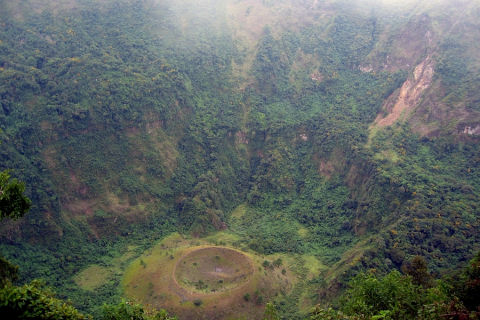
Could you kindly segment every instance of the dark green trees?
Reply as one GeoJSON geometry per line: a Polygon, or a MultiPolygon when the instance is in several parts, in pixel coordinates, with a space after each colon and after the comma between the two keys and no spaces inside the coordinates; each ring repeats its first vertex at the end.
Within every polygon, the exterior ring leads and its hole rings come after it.
{"type": "Polygon", "coordinates": [[[25,187],[24,183],[20,182],[16,179],[10,179],[9,171],[0,172],[0,219],[7,218],[17,219],[23,216],[29,210],[31,205],[31,201],[24,195],[25,187]]]}
{"type": "MultiPolygon", "coordinates": [[[[0,220],[7,218],[16,219],[22,217],[30,209],[31,201],[24,195],[25,187],[24,183],[20,182],[16,179],[10,179],[9,171],[2,171],[0,174],[0,220]]],[[[0,288],[17,279],[18,267],[12,264],[0,255],[0,288]]]]}
{"type": "Polygon", "coordinates": [[[41,281],[34,281],[31,283],[20,287],[8,285],[0,290],[0,313],[4,319],[50,319],[54,320],[58,319],[67,320],[73,319],[78,320],[89,319],[71,305],[54,297],[53,292],[45,288],[41,281]]]}
{"type": "Polygon", "coordinates": [[[383,315],[387,318],[402,319],[413,319],[417,312],[420,302],[418,292],[418,287],[412,283],[411,278],[402,276],[398,271],[394,271],[381,279],[372,274],[368,274],[357,276],[351,284],[351,288],[347,291],[342,301],[343,307],[346,314],[353,315],[361,315],[367,318],[379,315],[383,315]]]}
{"type": "Polygon", "coordinates": [[[478,312],[478,316],[480,317],[480,251],[473,260],[471,260],[469,265],[462,277],[458,283],[458,295],[467,309],[469,310],[478,312]]]}
{"type": "Polygon", "coordinates": [[[103,313],[102,320],[176,320],[176,317],[170,317],[165,310],[161,310],[157,312],[150,315],[145,312],[142,305],[131,303],[126,301],[122,301],[122,302],[116,305],[104,305],[103,309],[103,313]]]}
{"type": "MultiPolygon", "coordinates": [[[[21,286],[13,286],[12,282],[16,280],[18,268],[0,256],[0,313],[4,319],[73,319],[80,320],[88,319],[71,305],[54,297],[54,293],[50,290],[40,281],[33,281],[29,284],[21,286]]],[[[0,173],[0,219],[8,218],[17,219],[27,213],[31,205],[31,201],[24,194],[25,188],[25,184],[15,179],[11,179],[7,170],[0,173]]]]}
{"type": "Polygon", "coordinates": [[[350,282],[349,287],[341,297],[338,311],[332,308],[325,309],[318,307],[314,309],[310,315],[310,320],[316,320],[379,319],[417,319],[422,320],[445,319],[467,319],[471,320],[480,319],[480,253],[478,253],[465,270],[459,276],[445,280],[434,281],[428,272],[426,263],[423,257],[417,256],[402,267],[404,275],[395,270],[384,276],[380,276],[374,273],[363,273],[358,275],[350,282]]]}
{"type": "Polygon", "coordinates": [[[427,263],[425,259],[421,256],[415,256],[412,260],[406,263],[402,267],[402,271],[406,274],[412,277],[412,282],[416,285],[420,285],[426,288],[432,285],[432,278],[428,271],[427,263]]]}

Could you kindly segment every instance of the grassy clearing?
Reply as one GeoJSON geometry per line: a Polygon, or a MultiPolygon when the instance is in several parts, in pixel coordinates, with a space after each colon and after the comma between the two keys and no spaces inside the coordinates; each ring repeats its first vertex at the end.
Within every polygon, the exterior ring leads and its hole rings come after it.
{"type": "Polygon", "coordinates": [[[165,308],[181,318],[236,319],[258,319],[262,317],[264,304],[280,294],[288,294],[297,281],[297,273],[289,269],[293,262],[287,255],[278,255],[263,257],[250,252],[243,252],[231,246],[239,237],[227,232],[220,232],[203,239],[194,239],[173,234],[155,245],[130,264],[125,273],[122,283],[124,293],[128,298],[141,303],[150,308],[165,308]],[[280,257],[282,264],[274,266],[273,262],[280,257]],[[222,243],[221,247],[212,243],[222,243]]]}
{"type": "Polygon", "coordinates": [[[248,208],[246,204],[241,204],[231,213],[231,217],[235,218],[239,218],[243,217],[246,213],[248,208]]]}
{"type": "Polygon", "coordinates": [[[97,265],[91,265],[74,276],[74,280],[76,284],[80,287],[85,290],[92,291],[96,289],[106,283],[112,274],[112,270],[109,268],[97,265]]]}
{"type": "Polygon", "coordinates": [[[85,290],[92,291],[100,287],[105,284],[115,276],[121,275],[129,262],[132,259],[137,255],[136,251],[139,246],[130,245],[124,253],[107,261],[103,261],[104,266],[93,264],[84,269],[73,276],[74,282],[80,287],[85,290]]]}
{"type": "Polygon", "coordinates": [[[307,278],[310,279],[316,277],[323,272],[327,271],[329,268],[320,261],[315,256],[311,255],[303,255],[302,257],[304,261],[305,267],[307,268],[308,272],[307,278]]]}
{"type": "Polygon", "coordinates": [[[384,150],[380,152],[375,154],[374,159],[388,161],[395,164],[396,163],[401,159],[399,155],[393,150],[389,149],[390,150],[384,150]]]}
{"type": "MultiPolygon", "coordinates": [[[[308,285],[308,281],[320,275],[330,276],[331,271],[314,255],[283,254],[259,255],[242,246],[242,237],[228,231],[221,231],[200,239],[174,233],[156,243],[140,255],[138,246],[129,246],[125,252],[105,262],[105,266],[95,265],[90,266],[75,276],[74,281],[83,289],[93,291],[117,276],[122,278],[121,290],[126,298],[144,304],[147,309],[164,308],[181,318],[192,319],[206,318],[211,319],[261,319],[265,303],[271,301],[281,303],[292,300],[302,312],[307,312],[316,302],[312,294],[315,289],[308,285]]],[[[342,268],[343,264],[336,267],[342,268]]]]}
{"type": "MultiPolygon", "coordinates": [[[[341,261],[331,268],[325,266],[317,256],[310,254],[284,254],[260,255],[249,250],[240,236],[229,231],[221,231],[204,238],[194,238],[176,233],[170,235],[140,254],[138,246],[128,246],[125,252],[104,262],[103,266],[93,264],[75,276],[74,281],[83,289],[93,291],[117,277],[122,277],[121,294],[128,299],[144,304],[147,309],[164,308],[181,318],[192,319],[261,319],[265,303],[271,301],[278,303],[292,303],[293,308],[305,313],[318,302],[312,294],[316,289],[309,284],[309,280],[324,276],[326,281],[331,280],[349,264],[354,263],[364,249],[362,245],[346,253],[341,261]]],[[[307,235],[308,230],[299,229],[299,233],[307,235]]]]}
{"type": "Polygon", "coordinates": [[[328,270],[325,274],[325,279],[327,282],[331,282],[349,269],[359,263],[364,254],[367,250],[371,249],[371,245],[367,243],[371,242],[371,238],[366,238],[361,241],[355,244],[355,246],[348,250],[343,254],[341,259],[330,268],[328,270]]]}
{"type": "Polygon", "coordinates": [[[304,227],[299,227],[298,229],[298,233],[300,237],[305,238],[309,233],[308,229],[304,227]]]}
{"type": "Polygon", "coordinates": [[[179,259],[176,265],[174,275],[175,279],[180,286],[190,292],[207,294],[212,293],[231,290],[247,283],[253,273],[253,267],[248,257],[239,251],[221,247],[206,247],[190,252],[179,259]]]}
{"type": "Polygon", "coordinates": [[[233,245],[242,239],[237,235],[228,231],[221,231],[207,237],[203,239],[211,244],[218,245],[222,245],[235,246],[233,245]]]}

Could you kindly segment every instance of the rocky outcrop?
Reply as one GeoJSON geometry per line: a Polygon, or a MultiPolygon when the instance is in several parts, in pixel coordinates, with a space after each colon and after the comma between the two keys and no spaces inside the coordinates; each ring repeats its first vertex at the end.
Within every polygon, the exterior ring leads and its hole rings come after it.
{"type": "Polygon", "coordinates": [[[425,90],[430,87],[434,73],[434,65],[430,56],[428,56],[418,65],[417,65],[411,76],[403,83],[402,87],[391,95],[387,100],[383,107],[383,112],[376,117],[375,126],[382,127],[389,126],[400,120],[406,119],[411,112],[419,103],[425,90]]]}
{"type": "Polygon", "coordinates": [[[464,130],[463,131],[464,134],[472,136],[476,136],[480,135],[480,125],[476,125],[474,126],[465,126],[464,130]]]}

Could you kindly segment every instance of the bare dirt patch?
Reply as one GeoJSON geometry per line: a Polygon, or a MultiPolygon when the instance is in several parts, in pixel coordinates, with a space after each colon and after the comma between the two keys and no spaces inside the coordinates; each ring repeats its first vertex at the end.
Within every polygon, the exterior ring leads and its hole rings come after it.
{"type": "Polygon", "coordinates": [[[434,72],[432,59],[429,56],[416,67],[411,77],[405,81],[400,90],[391,95],[384,106],[385,113],[378,116],[375,121],[375,126],[380,127],[390,126],[398,121],[406,118],[417,105],[418,105],[425,90],[430,87],[434,72]]]}

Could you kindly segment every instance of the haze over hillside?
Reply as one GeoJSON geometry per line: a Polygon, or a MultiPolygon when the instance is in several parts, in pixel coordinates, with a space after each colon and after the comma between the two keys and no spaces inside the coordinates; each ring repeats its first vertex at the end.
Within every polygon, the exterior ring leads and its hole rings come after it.
{"type": "Polygon", "coordinates": [[[0,170],[12,169],[12,175],[27,183],[27,193],[34,204],[29,214],[17,221],[2,221],[0,246],[2,254],[20,266],[22,282],[40,277],[81,310],[97,315],[101,303],[113,303],[123,297],[168,310],[186,318],[247,316],[261,319],[265,303],[272,300],[288,318],[302,318],[316,303],[326,304],[341,293],[349,279],[361,271],[376,269],[380,275],[399,268],[417,255],[424,256],[435,277],[464,264],[480,249],[479,229],[480,163],[479,153],[480,117],[480,1],[418,0],[184,0],[29,0],[0,2],[0,170]],[[211,274],[201,268],[191,274],[208,277],[199,285],[176,269],[190,255],[199,260],[218,265],[214,272],[225,273],[223,285],[213,284],[211,274]],[[218,249],[218,260],[209,260],[195,250],[209,247],[218,249]],[[225,261],[232,257],[240,262],[242,278],[225,261]],[[262,262],[280,261],[281,265],[267,269],[262,262]],[[204,293],[201,307],[192,302],[204,293]]]}

